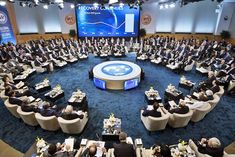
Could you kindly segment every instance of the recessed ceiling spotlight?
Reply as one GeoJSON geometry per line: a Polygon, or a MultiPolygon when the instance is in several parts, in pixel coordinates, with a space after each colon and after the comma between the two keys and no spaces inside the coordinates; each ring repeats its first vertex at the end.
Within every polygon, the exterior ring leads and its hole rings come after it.
{"type": "Polygon", "coordinates": [[[34,0],[35,5],[39,5],[39,0],[34,0]]]}
{"type": "Polygon", "coordinates": [[[14,3],[16,1],[14,0],[8,0],[9,2],[14,3]]]}
{"type": "Polygon", "coordinates": [[[73,5],[72,3],[70,6],[71,9],[74,9],[75,7],[74,3],[73,5]]]}
{"type": "Polygon", "coordinates": [[[125,6],[124,5],[124,3],[120,2],[119,5],[121,7],[125,6]]]}
{"type": "Polygon", "coordinates": [[[98,7],[99,4],[96,2],[93,4],[94,7],[98,7]]]}
{"type": "Polygon", "coordinates": [[[169,8],[174,8],[175,7],[175,3],[171,3],[169,6],[171,7],[169,8]]]}
{"type": "Polygon", "coordinates": [[[53,2],[58,3],[63,3],[63,0],[56,0],[53,2]]]}
{"type": "Polygon", "coordinates": [[[26,4],[23,2],[18,3],[21,5],[19,6],[26,7],[26,4]]]}
{"type": "Polygon", "coordinates": [[[64,4],[62,3],[61,3],[57,6],[61,9],[65,8],[64,7],[64,4]]]}
{"type": "Polygon", "coordinates": [[[4,1],[0,1],[0,6],[5,6],[6,4],[6,2],[4,1]]]}
{"type": "Polygon", "coordinates": [[[44,10],[45,9],[48,9],[49,8],[47,4],[43,5],[44,10]]]}
{"type": "Polygon", "coordinates": [[[170,5],[166,4],[163,6],[167,9],[169,6],[170,5]]]}

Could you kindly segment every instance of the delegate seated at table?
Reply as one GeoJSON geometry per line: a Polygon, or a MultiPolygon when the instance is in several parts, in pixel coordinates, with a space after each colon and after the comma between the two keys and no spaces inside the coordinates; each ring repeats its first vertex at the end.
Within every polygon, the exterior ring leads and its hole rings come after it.
{"type": "Polygon", "coordinates": [[[118,144],[114,143],[116,144],[113,144],[114,150],[114,156],[117,157],[136,157],[136,153],[132,144],[127,143],[127,134],[125,132],[121,132],[119,135],[119,137],[120,143],[118,144]]]}
{"type": "Polygon", "coordinates": [[[214,93],[216,93],[220,91],[220,89],[219,84],[218,86],[215,79],[212,83],[213,86],[209,89],[214,93]]]}
{"type": "Polygon", "coordinates": [[[171,154],[170,148],[166,145],[164,144],[160,144],[158,145],[153,145],[155,146],[151,147],[152,153],[150,157],[172,157],[171,154]]]}
{"type": "Polygon", "coordinates": [[[75,155],[75,152],[73,151],[68,151],[70,148],[70,146],[69,145],[61,144],[63,145],[57,144],[50,144],[47,150],[43,153],[42,157],[71,157],[75,155]],[[66,150],[67,148],[68,150],[66,150]]]}
{"type": "Polygon", "coordinates": [[[53,116],[58,116],[60,114],[61,110],[55,105],[51,104],[48,102],[45,101],[40,104],[38,105],[41,107],[38,107],[38,111],[41,115],[46,117],[53,116]]]}
{"type": "MultiPolygon", "coordinates": [[[[81,157],[96,157],[98,147],[97,149],[97,146],[94,144],[91,145],[86,149],[85,150],[81,155],[81,157]]],[[[104,148],[102,148],[102,157],[105,157],[106,155],[106,149],[104,148]]]]}
{"type": "Polygon", "coordinates": [[[198,147],[198,151],[203,154],[207,154],[214,157],[222,157],[223,155],[223,146],[222,148],[220,140],[215,137],[209,139],[203,138],[202,137],[201,141],[196,143],[196,144],[198,147]]]}
{"type": "Polygon", "coordinates": [[[72,120],[78,118],[83,119],[84,115],[82,114],[75,113],[77,112],[73,110],[73,106],[69,105],[66,106],[66,107],[62,112],[60,116],[61,117],[64,119],[68,120],[72,120]]]}
{"type": "Polygon", "coordinates": [[[198,93],[193,93],[194,97],[195,95],[196,100],[200,101],[204,101],[213,100],[213,92],[210,90],[206,90],[208,91],[202,91],[198,93]]]}
{"type": "Polygon", "coordinates": [[[177,108],[170,109],[168,112],[172,114],[174,113],[181,114],[185,114],[189,112],[189,108],[190,107],[186,106],[186,102],[181,100],[181,98],[179,104],[177,108]]]}
{"type": "Polygon", "coordinates": [[[184,102],[185,101],[186,102],[186,106],[190,107],[188,108],[191,109],[199,109],[206,105],[208,105],[208,103],[203,101],[198,101],[194,99],[193,100],[190,96],[190,98],[185,98],[184,102]]]}
{"type": "Polygon", "coordinates": [[[152,116],[153,117],[161,117],[161,115],[162,117],[161,112],[158,111],[159,107],[159,105],[156,101],[153,105],[153,109],[151,110],[145,109],[142,114],[144,117],[152,116]]]}

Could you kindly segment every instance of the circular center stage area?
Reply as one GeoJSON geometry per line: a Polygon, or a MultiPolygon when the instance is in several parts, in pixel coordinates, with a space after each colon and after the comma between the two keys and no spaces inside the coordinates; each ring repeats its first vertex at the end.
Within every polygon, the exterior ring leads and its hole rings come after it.
{"type": "Polygon", "coordinates": [[[140,81],[141,77],[141,68],[137,65],[131,62],[125,61],[106,61],[108,62],[104,62],[97,65],[93,68],[93,74],[94,76],[93,81],[95,86],[102,89],[106,89],[121,90],[123,89],[126,90],[137,87],[140,81]]]}

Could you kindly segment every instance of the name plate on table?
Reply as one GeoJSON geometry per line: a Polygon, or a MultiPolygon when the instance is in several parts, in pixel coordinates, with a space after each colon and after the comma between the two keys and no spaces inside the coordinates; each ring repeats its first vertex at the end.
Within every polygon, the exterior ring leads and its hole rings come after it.
{"type": "Polygon", "coordinates": [[[153,110],[153,105],[148,105],[147,108],[147,110],[153,110]]]}
{"type": "Polygon", "coordinates": [[[137,146],[139,146],[143,145],[142,140],[143,139],[139,138],[135,140],[137,146]]]}
{"type": "Polygon", "coordinates": [[[30,102],[30,103],[34,101],[36,99],[34,97],[30,96],[28,98],[30,102]]]}
{"type": "Polygon", "coordinates": [[[40,65],[45,66],[49,65],[49,63],[47,62],[40,65]]]}
{"type": "Polygon", "coordinates": [[[176,108],[178,106],[174,101],[170,101],[168,102],[171,107],[172,108],[176,108]]]}
{"type": "Polygon", "coordinates": [[[131,144],[133,144],[133,141],[131,137],[127,137],[126,139],[126,143],[131,144]]]}
{"type": "Polygon", "coordinates": [[[18,87],[18,89],[23,87],[24,86],[24,82],[20,81],[16,86],[17,89],[18,87]]]}
{"type": "Polygon", "coordinates": [[[199,98],[199,94],[195,92],[192,94],[197,98],[199,98]]]}
{"type": "Polygon", "coordinates": [[[86,146],[88,141],[87,139],[82,139],[80,145],[82,146],[86,146]]]}
{"type": "Polygon", "coordinates": [[[73,97],[72,97],[67,101],[70,102],[75,102],[77,98],[73,97]]]}
{"type": "Polygon", "coordinates": [[[14,80],[17,80],[26,79],[27,76],[23,75],[19,75],[15,77],[14,80]]]}
{"type": "Polygon", "coordinates": [[[70,149],[66,151],[73,151],[74,143],[74,138],[67,138],[69,139],[65,139],[65,145],[69,145],[69,147],[70,149]]]}

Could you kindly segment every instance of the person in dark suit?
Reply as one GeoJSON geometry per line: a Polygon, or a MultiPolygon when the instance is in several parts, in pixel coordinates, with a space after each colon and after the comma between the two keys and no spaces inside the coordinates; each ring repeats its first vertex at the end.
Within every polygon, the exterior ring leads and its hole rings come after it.
{"type": "Polygon", "coordinates": [[[64,112],[63,110],[61,116],[63,119],[70,120],[72,120],[78,118],[83,119],[84,115],[80,114],[74,113],[73,107],[71,105],[67,105],[65,109],[64,108],[64,112]]]}
{"type": "Polygon", "coordinates": [[[189,107],[187,106],[186,105],[185,101],[182,101],[182,99],[179,103],[179,107],[169,110],[169,113],[173,114],[174,113],[181,114],[185,114],[189,112],[189,107]]]}
{"type": "MultiPolygon", "coordinates": [[[[93,145],[89,146],[89,148],[88,148],[82,153],[81,157],[96,157],[97,150],[97,146],[95,144],[91,144],[93,145]]],[[[107,156],[105,155],[106,153],[106,149],[104,148],[103,147],[102,152],[103,152],[102,157],[103,157],[107,156]]]]}
{"type": "Polygon", "coordinates": [[[152,116],[153,117],[161,117],[161,112],[157,111],[159,107],[159,105],[156,101],[153,105],[153,109],[151,110],[147,110],[146,108],[142,114],[144,117],[152,116]]]}
{"type": "Polygon", "coordinates": [[[127,134],[123,132],[122,131],[119,135],[120,144],[113,144],[114,150],[114,156],[117,157],[136,157],[136,153],[134,149],[132,144],[130,144],[126,143],[127,134]]]}
{"type": "Polygon", "coordinates": [[[199,101],[204,101],[213,100],[214,99],[213,94],[214,93],[210,90],[205,90],[207,91],[203,91],[199,92],[198,97],[199,98],[195,98],[199,101]]]}
{"type": "MultiPolygon", "coordinates": [[[[71,157],[75,155],[75,152],[73,151],[61,151],[62,147],[61,149],[62,146],[59,146],[59,147],[55,144],[49,144],[49,145],[48,149],[44,152],[42,157],[71,157]]],[[[64,145],[65,148],[69,146],[65,145],[64,145]]]]}
{"type": "Polygon", "coordinates": [[[214,157],[222,157],[223,155],[223,149],[224,151],[223,147],[222,147],[220,142],[219,139],[218,139],[214,137],[209,139],[208,140],[204,138],[202,138],[200,142],[197,143],[198,149],[199,152],[203,154],[207,154],[214,157]]]}
{"type": "Polygon", "coordinates": [[[204,82],[204,86],[207,88],[210,88],[212,86],[212,82],[216,80],[216,78],[214,74],[214,72],[210,72],[212,71],[208,72],[208,79],[204,82]]]}
{"type": "Polygon", "coordinates": [[[153,156],[156,157],[172,157],[171,154],[170,148],[166,145],[165,144],[161,144],[159,145],[154,145],[151,149],[154,151],[153,156]]]}
{"type": "Polygon", "coordinates": [[[216,93],[220,91],[220,89],[219,85],[216,84],[216,81],[214,81],[212,82],[213,86],[209,89],[214,93],[216,93]]]}
{"type": "Polygon", "coordinates": [[[212,87],[213,85],[213,81],[216,81],[216,76],[215,78],[214,72],[210,71],[209,73],[208,71],[208,79],[200,83],[199,85],[194,91],[200,92],[202,90],[207,90],[207,89],[212,87]]]}
{"type": "Polygon", "coordinates": [[[53,105],[53,106],[48,102],[42,102],[45,104],[42,104],[42,108],[40,109],[38,109],[38,111],[41,115],[46,117],[53,116],[58,116],[60,114],[60,110],[58,109],[56,105],[53,105]]]}
{"type": "Polygon", "coordinates": [[[37,111],[37,107],[35,105],[25,104],[27,103],[22,103],[21,108],[22,111],[27,112],[36,112],[37,111]]]}
{"type": "Polygon", "coordinates": [[[9,99],[9,103],[13,104],[17,104],[17,105],[21,106],[23,102],[22,100],[16,97],[10,96],[12,97],[9,97],[8,101],[9,99]]]}

